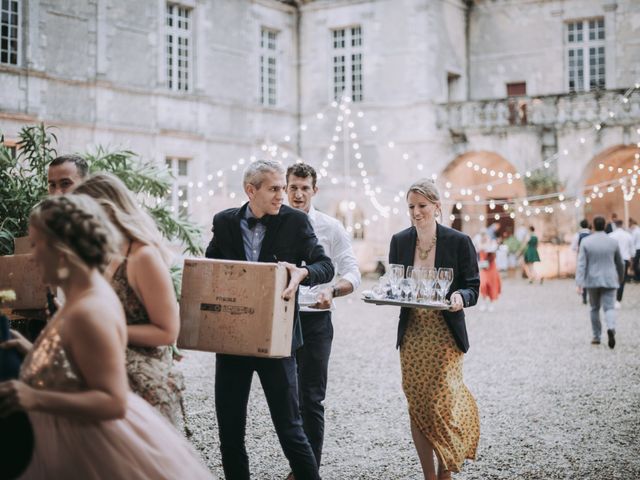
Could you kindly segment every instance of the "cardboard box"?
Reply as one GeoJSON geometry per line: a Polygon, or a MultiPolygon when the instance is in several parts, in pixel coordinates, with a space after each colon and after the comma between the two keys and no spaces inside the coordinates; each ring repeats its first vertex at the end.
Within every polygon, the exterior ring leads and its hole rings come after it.
{"type": "Polygon", "coordinates": [[[26,237],[18,237],[14,238],[14,255],[27,254],[31,253],[31,246],[30,242],[29,237],[25,236],[26,237]]]}
{"type": "Polygon", "coordinates": [[[264,357],[286,357],[291,355],[294,300],[285,301],[281,299],[281,293],[286,288],[288,277],[285,266],[272,263],[247,262],[205,259],[185,259],[180,303],[181,327],[178,342],[180,348],[192,349],[237,355],[264,357]]]}
{"type": "Polygon", "coordinates": [[[42,283],[42,276],[41,271],[31,254],[0,256],[0,290],[11,289],[15,291],[16,295],[16,301],[9,302],[5,305],[15,310],[38,309],[44,309],[46,304],[46,285],[42,283]]]}

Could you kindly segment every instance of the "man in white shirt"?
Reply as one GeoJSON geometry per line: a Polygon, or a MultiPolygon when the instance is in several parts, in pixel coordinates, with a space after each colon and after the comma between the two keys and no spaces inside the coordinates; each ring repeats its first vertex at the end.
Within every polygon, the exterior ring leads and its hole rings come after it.
{"type": "Polygon", "coordinates": [[[340,222],[334,218],[315,209],[312,205],[311,201],[318,191],[316,171],[310,166],[301,162],[288,167],[286,176],[288,201],[291,207],[302,210],[307,213],[320,244],[334,264],[337,276],[332,283],[313,287],[313,291],[301,286],[299,298],[301,303],[300,316],[304,344],[297,352],[296,356],[298,363],[298,385],[300,404],[305,430],[319,467],[320,465],[324,434],[324,402],[327,382],[328,365],[333,335],[331,312],[335,307],[332,298],[351,294],[361,283],[361,276],[351,243],[350,237],[340,222]],[[307,302],[316,302],[308,307],[303,305],[307,302]]]}
{"type": "Polygon", "coordinates": [[[624,274],[617,292],[616,297],[615,308],[619,309],[621,305],[620,303],[623,295],[625,282],[626,282],[626,273],[629,267],[630,262],[635,256],[635,248],[632,235],[623,228],[623,221],[619,219],[615,221],[615,228],[608,235],[618,241],[619,247],[624,265],[624,274]]]}
{"type": "Polygon", "coordinates": [[[634,219],[629,219],[630,232],[632,236],[633,241],[635,250],[635,254],[633,258],[633,267],[634,281],[640,282],[640,227],[634,219]]]}

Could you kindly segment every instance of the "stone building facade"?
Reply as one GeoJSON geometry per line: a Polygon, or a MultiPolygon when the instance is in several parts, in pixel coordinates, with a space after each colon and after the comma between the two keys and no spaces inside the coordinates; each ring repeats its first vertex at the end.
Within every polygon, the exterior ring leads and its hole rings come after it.
{"type": "Polygon", "coordinates": [[[364,265],[385,255],[390,234],[408,225],[403,199],[407,188],[418,177],[435,175],[445,201],[443,221],[472,234],[498,217],[506,230],[518,224],[537,224],[547,239],[564,237],[579,217],[599,212],[640,217],[634,170],[640,145],[640,3],[634,0],[332,0],[303,1],[247,0],[144,0],[2,0],[0,58],[0,128],[10,142],[22,125],[41,121],[57,126],[61,148],[66,152],[90,150],[99,145],[132,149],[146,158],[166,163],[177,177],[170,202],[206,228],[214,212],[242,201],[241,172],[250,159],[267,156],[287,164],[302,158],[321,172],[318,206],[342,219],[353,234],[364,265]],[[546,191],[538,186],[550,181],[565,197],[552,196],[538,205],[532,195],[546,191]]]}

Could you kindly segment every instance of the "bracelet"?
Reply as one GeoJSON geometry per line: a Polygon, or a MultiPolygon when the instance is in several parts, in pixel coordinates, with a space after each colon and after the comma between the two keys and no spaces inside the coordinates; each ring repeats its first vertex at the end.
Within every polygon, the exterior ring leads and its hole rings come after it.
{"type": "Polygon", "coordinates": [[[338,297],[339,289],[335,286],[333,286],[332,289],[332,297],[334,298],[338,297]]]}

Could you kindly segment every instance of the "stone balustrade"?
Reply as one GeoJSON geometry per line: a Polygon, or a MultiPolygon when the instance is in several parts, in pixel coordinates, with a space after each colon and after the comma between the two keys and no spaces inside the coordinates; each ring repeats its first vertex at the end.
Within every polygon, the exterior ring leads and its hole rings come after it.
{"type": "Polygon", "coordinates": [[[532,97],[512,97],[493,100],[458,102],[438,105],[438,127],[458,132],[469,129],[480,130],[498,130],[518,126],[542,126],[558,128],[568,124],[583,126],[600,124],[613,126],[624,125],[636,125],[640,120],[640,90],[636,89],[625,98],[625,90],[610,90],[606,91],[532,97]]]}

